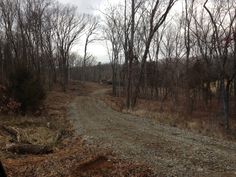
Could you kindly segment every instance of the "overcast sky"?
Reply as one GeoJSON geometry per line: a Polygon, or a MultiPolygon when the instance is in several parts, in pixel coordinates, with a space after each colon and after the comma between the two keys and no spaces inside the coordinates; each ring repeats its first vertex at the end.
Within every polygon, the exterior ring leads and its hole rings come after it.
{"type": "MultiPolygon", "coordinates": [[[[57,0],[61,3],[68,4],[72,4],[78,7],[78,11],[81,13],[99,14],[102,14],[98,11],[100,10],[103,11],[108,3],[111,4],[116,4],[125,0],[57,0]]],[[[91,54],[97,58],[95,59],[99,62],[105,63],[109,62],[109,59],[106,48],[106,43],[101,41],[97,41],[92,44],[89,44],[88,49],[88,53],[91,54]]],[[[85,39],[82,37],[80,41],[78,43],[72,50],[80,54],[81,55],[83,55],[85,39]]],[[[179,2],[178,4],[174,6],[175,11],[179,11],[180,7],[181,9],[181,5],[179,2]]]]}
{"type": "Polygon", "coordinates": [[[93,13],[94,11],[94,9],[100,9],[100,6],[107,0],[59,0],[59,2],[64,3],[73,4],[77,6],[79,10],[79,12],[84,13],[93,13]]]}
{"type": "MultiPolygon", "coordinates": [[[[105,6],[107,3],[108,2],[112,4],[119,2],[119,0],[59,0],[60,3],[68,4],[72,4],[77,6],[78,7],[78,11],[81,13],[99,14],[99,11],[97,10],[103,10],[105,6]]],[[[88,52],[94,56],[95,56],[97,61],[99,62],[99,61],[103,63],[109,62],[108,54],[107,53],[106,46],[105,42],[98,41],[91,44],[88,47],[88,52]]],[[[79,44],[75,46],[72,50],[77,52],[81,55],[83,55],[84,43],[84,38],[82,38],[79,42],[79,44]]]]}

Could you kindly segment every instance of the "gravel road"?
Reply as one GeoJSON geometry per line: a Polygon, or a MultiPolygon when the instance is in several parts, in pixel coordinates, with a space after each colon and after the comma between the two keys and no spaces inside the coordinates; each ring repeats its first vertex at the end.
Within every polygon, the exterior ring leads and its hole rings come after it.
{"type": "Polygon", "coordinates": [[[144,163],[150,166],[155,172],[157,176],[164,177],[218,177],[236,177],[236,143],[232,142],[224,141],[196,134],[176,128],[158,124],[154,120],[142,118],[114,111],[107,105],[99,99],[106,90],[102,89],[98,89],[98,90],[86,96],[78,96],[69,106],[68,116],[74,121],[75,128],[79,134],[83,136],[87,143],[96,144],[105,148],[110,148],[122,158],[132,161],[144,163]]]}

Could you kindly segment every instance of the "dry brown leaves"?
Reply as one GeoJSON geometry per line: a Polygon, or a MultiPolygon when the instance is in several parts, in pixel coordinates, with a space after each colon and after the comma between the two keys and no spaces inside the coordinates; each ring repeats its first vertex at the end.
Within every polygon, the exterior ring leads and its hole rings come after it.
{"type": "Polygon", "coordinates": [[[173,105],[170,101],[166,101],[163,105],[163,111],[159,111],[161,106],[160,101],[144,99],[139,99],[136,106],[133,110],[126,110],[125,105],[125,97],[116,97],[112,96],[111,91],[106,93],[102,99],[105,103],[113,109],[117,111],[132,114],[136,116],[154,119],[159,123],[191,131],[195,133],[199,133],[208,136],[230,140],[236,141],[236,132],[235,134],[236,126],[236,121],[234,113],[230,120],[231,130],[230,132],[226,132],[223,125],[222,118],[221,118],[215,114],[219,111],[214,109],[210,110],[206,110],[200,107],[199,110],[192,113],[193,114],[188,114],[181,112],[184,108],[173,110],[173,105]]]}
{"type": "MultiPolygon", "coordinates": [[[[10,177],[58,177],[62,176],[71,177],[85,177],[94,176],[98,177],[125,176],[143,177],[150,176],[154,176],[150,169],[141,164],[136,164],[118,159],[116,157],[110,150],[98,148],[97,146],[87,145],[78,137],[73,134],[73,128],[68,120],[67,121],[66,114],[67,106],[77,95],[86,94],[97,88],[95,87],[87,87],[75,82],[70,85],[68,92],[64,93],[57,89],[55,89],[49,93],[41,116],[37,117],[12,118],[12,121],[8,118],[2,119],[4,124],[22,129],[23,134],[29,135],[24,137],[26,137],[28,141],[35,141],[35,143],[44,144],[51,144],[57,132],[63,132],[63,137],[61,138],[59,143],[54,143],[54,153],[46,155],[19,155],[9,154],[5,156],[2,156],[3,151],[0,151],[1,159],[6,169],[7,175],[10,177]],[[48,132],[52,132],[52,137],[48,132]]],[[[0,140],[0,146],[5,146],[6,137],[1,137],[5,140],[2,143],[0,140]]]]}
{"type": "Polygon", "coordinates": [[[71,140],[64,140],[65,149],[61,149],[54,153],[49,155],[35,156],[23,156],[19,158],[15,159],[7,159],[2,162],[6,167],[8,176],[11,177],[42,177],[40,176],[49,177],[67,176],[70,177],[84,177],[95,176],[100,177],[121,176],[133,176],[139,177],[154,176],[150,169],[140,164],[136,164],[122,161],[118,159],[111,153],[103,149],[100,149],[96,147],[90,147],[86,145],[83,145],[82,141],[78,138],[71,140]]]}

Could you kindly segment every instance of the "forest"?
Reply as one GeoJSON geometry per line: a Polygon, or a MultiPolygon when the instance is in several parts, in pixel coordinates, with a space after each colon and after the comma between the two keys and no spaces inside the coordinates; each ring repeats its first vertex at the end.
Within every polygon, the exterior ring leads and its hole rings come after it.
{"type": "MultiPolygon", "coordinates": [[[[36,148],[37,154],[45,143],[35,145],[30,139],[26,143],[17,138],[21,128],[16,129],[8,122],[13,117],[28,122],[27,117],[44,117],[40,122],[46,129],[51,131],[56,141],[52,148],[63,145],[58,142],[72,137],[72,130],[68,130],[79,123],[70,124],[68,112],[76,112],[77,117],[71,118],[74,120],[81,116],[81,126],[97,126],[96,122],[92,125],[93,116],[97,116],[99,122],[106,118],[108,121],[100,122],[102,127],[110,121],[109,117],[117,116],[117,120],[126,113],[137,117],[139,111],[147,111],[140,117],[148,117],[148,111],[165,119],[163,115],[182,117],[178,121],[182,125],[202,120],[203,128],[207,129],[205,124],[215,124],[217,129],[209,130],[213,136],[220,131],[224,132],[223,140],[232,141],[232,153],[236,152],[234,141],[236,136],[236,1],[230,0],[123,0],[115,4],[108,1],[106,6],[101,9],[96,9],[94,14],[81,12],[75,5],[62,3],[50,0],[0,0],[0,134],[12,136],[18,147],[30,152],[36,148]],[[108,62],[104,62],[90,52],[94,43],[102,43],[107,52],[108,62]],[[120,113],[112,112],[99,101],[103,100],[108,105],[120,113]],[[82,46],[83,50],[78,50],[78,46],[82,46]],[[58,116],[63,118],[55,118],[54,112],[58,116]],[[91,118],[91,122],[84,123],[91,118]],[[96,104],[93,99],[99,100],[96,104]],[[73,103],[77,106],[74,110],[73,103]],[[51,109],[52,105],[58,105],[51,109]],[[53,113],[47,112],[53,110],[53,113]]],[[[186,170],[181,171],[172,173],[182,176],[188,176],[186,170]]],[[[172,122],[171,131],[175,132],[174,128],[183,128],[172,122]]],[[[231,163],[234,175],[236,167],[236,163],[231,163]]],[[[164,176],[170,173],[161,171],[159,175],[164,176]]],[[[51,153],[51,143],[49,152],[46,147],[46,153],[51,153]]],[[[19,122],[15,121],[13,126],[18,126],[19,122]]],[[[135,127],[145,126],[143,122],[135,127]]],[[[97,158],[93,161],[105,161],[97,158]]],[[[12,171],[11,167],[7,167],[7,171],[12,171]]],[[[102,132],[98,132],[99,136],[103,136],[102,132]]],[[[216,137],[217,141],[221,141],[220,137],[216,137]]],[[[126,127],[126,122],[122,128],[126,127]]]]}
{"type": "MultiPolygon", "coordinates": [[[[160,102],[160,111],[163,111],[163,106],[166,101],[174,112],[180,112],[191,115],[194,111],[203,110],[209,114],[214,114],[221,117],[226,130],[230,128],[230,118],[234,119],[235,115],[234,108],[235,108],[236,80],[236,53],[235,2],[230,0],[224,1],[212,1],[194,0],[192,1],[166,1],[162,3],[158,1],[136,1],[132,3],[128,1],[123,4],[114,7],[110,6],[103,12],[104,18],[102,29],[107,45],[110,63],[110,69],[105,65],[100,63],[91,67],[88,63],[87,80],[94,81],[99,81],[103,79],[112,81],[113,85],[113,96],[125,96],[125,105],[127,109],[135,108],[138,98],[156,100],[160,102]],[[175,6],[182,7],[181,10],[175,10],[175,6]]],[[[83,68],[84,65],[79,65],[78,68],[83,68]]],[[[83,70],[81,70],[79,75],[83,75],[83,70]]]]}

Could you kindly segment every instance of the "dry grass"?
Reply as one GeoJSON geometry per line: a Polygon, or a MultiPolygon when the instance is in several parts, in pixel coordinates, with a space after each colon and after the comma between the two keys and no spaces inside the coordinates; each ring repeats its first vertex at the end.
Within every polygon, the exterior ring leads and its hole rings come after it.
{"type": "MultiPolygon", "coordinates": [[[[56,89],[50,92],[49,92],[47,97],[40,111],[40,115],[35,116],[31,114],[24,116],[8,115],[10,116],[2,115],[0,117],[0,124],[3,126],[10,127],[15,129],[19,132],[19,136],[17,138],[17,143],[25,143],[54,146],[56,148],[60,147],[60,142],[57,142],[57,136],[62,130],[64,133],[64,137],[71,135],[73,131],[70,122],[66,118],[66,111],[68,103],[72,101],[74,97],[76,90],[69,89],[68,93],[64,93],[61,91],[56,89]]],[[[17,155],[11,154],[5,151],[5,147],[12,143],[16,141],[11,135],[5,134],[0,130],[0,148],[1,146],[0,154],[2,159],[10,157],[18,157],[17,155]]],[[[74,86],[72,84],[70,87],[74,86]]]]}
{"type": "Polygon", "coordinates": [[[107,150],[105,151],[96,147],[89,146],[83,145],[82,140],[77,138],[69,141],[64,141],[65,145],[71,147],[69,148],[61,149],[53,154],[45,156],[29,156],[16,159],[8,159],[3,161],[7,168],[7,172],[9,177],[19,177],[23,175],[25,177],[42,177],[40,176],[49,177],[56,177],[60,176],[75,177],[104,176],[112,176],[116,177],[125,176],[134,176],[139,177],[154,176],[149,168],[139,164],[134,164],[122,161],[114,157],[114,155],[107,150]]]}
{"type": "Polygon", "coordinates": [[[31,155],[18,155],[9,153],[4,150],[7,144],[11,143],[11,137],[0,133],[0,156],[9,177],[42,177],[57,177],[61,176],[76,177],[82,176],[86,177],[93,176],[134,176],[139,177],[150,176],[154,176],[151,170],[143,165],[126,162],[116,158],[109,149],[102,149],[94,145],[88,145],[80,138],[75,136],[71,122],[66,117],[68,103],[69,105],[77,95],[86,95],[96,89],[96,85],[92,84],[93,87],[89,86],[84,86],[76,82],[70,84],[68,92],[64,93],[56,87],[53,91],[49,92],[44,104],[44,108],[40,116],[35,116],[31,115],[22,117],[23,116],[0,116],[0,124],[16,128],[21,134],[21,141],[27,141],[28,143],[37,144],[50,145],[54,147],[54,153],[47,155],[39,155],[35,156],[31,155]],[[57,140],[57,136],[60,131],[62,135],[59,142],[57,140]]]}
{"type": "Polygon", "coordinates": [[[192,114],[188,114],[183,110],[187,110],[186,109],[181,102],[174,110],[174,106],[172,102],[167,100],[162,106],[163,109],[161,111],[161,105],[159,101],[153,100],[139,99],[136,107],[132,110],[125,110],[125,97],[113,97],[110,90],[103,99],[107,104],[107,105],[111,106],[114,110],[135,115],[140,117],[149,118],[155,119],[159,123],[192,131],[192,132],[214,137],[236,141],[236,119],[234,118],[234,114],[230,115],[232,116],[230,121],[231,129],[230,133],[225,131],[222,117],[218,113],[220,108],[216,106],[218,101],[213,101],[211,105],[207,108],[202,104],[198,104],[196,110],[192,114]]]}

